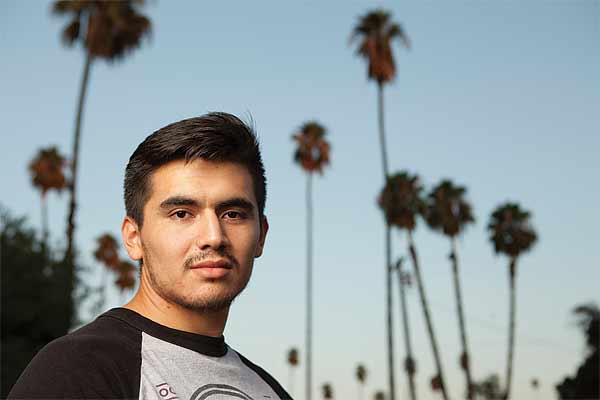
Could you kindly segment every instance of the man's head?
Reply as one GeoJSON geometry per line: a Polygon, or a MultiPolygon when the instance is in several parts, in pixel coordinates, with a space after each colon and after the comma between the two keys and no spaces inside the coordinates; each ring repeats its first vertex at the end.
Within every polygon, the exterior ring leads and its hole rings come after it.
{"type": "Polygon", "coordinates": [[[128,216],[134,219],[141,229],[144,218],[143,209],[151,192],[150,181],[153,172],[161,166],[171,161],[178,160],[190,161],[196,159],[202,159],[208,161],[228,161],[244,165],[252,177],[260,216],[264,216],[266,197],[266,179],[258,142],[252,129],[237,117],[227,113],[214,112],[198,117],[183,120],[163,127],[146,138],[137,148],[130,158],[125,171],[124,192],[126,212],[128,216]]]}
{"type": "Polygon", "coordinates": [[[256,138],[252,130],[235,116],[223,113],[212,113],[201,117],[184,120],[167,126],[155,132],[140,144],[131,157],[125,173],[125,199],[127,214],[122,227],[123,238],[131,259],[143,260],[142,285],[147,284],[146,289],[168,302],[188,309],[204,311],[219,311],[227,307],[246,285],[251,275],[254,258],[261,255],[268,226],[264,213],[266,190],[264,170],[256,138]]]}

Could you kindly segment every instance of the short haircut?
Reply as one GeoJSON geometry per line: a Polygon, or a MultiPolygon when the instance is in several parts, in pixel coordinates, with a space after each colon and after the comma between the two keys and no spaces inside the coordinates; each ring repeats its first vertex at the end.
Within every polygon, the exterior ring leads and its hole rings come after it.
{"type": "Polygon", "coordinates": [[[201,116],[176,122],[159,129],[146,138],[137,148],[131,156],[125,170],[124,189],[125,206],[127,215],[135,220],[141,229],[143,222],[143,209],[151,193],[151,179],[153,172],[166,163],[177,160],[188,162],[198,159],[209,161],[238,163],[246,167],[251,175],[260,217],[264,216],[264,210],[266,199],[266,179],[258,141],[253,129],[234,115],[222,112],[213,112],[201,116]]]}

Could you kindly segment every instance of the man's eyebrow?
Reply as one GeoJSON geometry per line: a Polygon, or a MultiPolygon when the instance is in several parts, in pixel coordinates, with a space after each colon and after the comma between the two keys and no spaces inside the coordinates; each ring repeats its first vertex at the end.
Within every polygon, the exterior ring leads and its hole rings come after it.
{"type": "Polygon", "coordinates": [[[174,207],[183,206],[187,206],[198,207],[199,203],[195,200],[187,197],[181,196],[173,196],[175,197],[170,197],[160,203],[159,208],[162,210],[167,210],[174,207]]]}
{"type": "Polygon", "coordinates": [[[252,212],[255,208],[252,202],[244,198],[240,197],[229,199],[218,203],[216,209],[221,210],[228,208],[235,207],[240,208],[248,212],[252,212]]]}

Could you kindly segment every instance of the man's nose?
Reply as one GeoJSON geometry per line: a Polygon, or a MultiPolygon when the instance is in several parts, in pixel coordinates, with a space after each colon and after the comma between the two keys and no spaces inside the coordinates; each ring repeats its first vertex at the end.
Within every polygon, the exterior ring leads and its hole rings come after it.
{"type": "Polygon", "coordinates": [[[198,247],[202,250],[207,250],[211,249],[216,250],[220,249],[225,246],[227,242],[227,238],[222,226],[220,218],[215,213],[207,213],[201,218],[199,232],[197,240],[198,247]]]}

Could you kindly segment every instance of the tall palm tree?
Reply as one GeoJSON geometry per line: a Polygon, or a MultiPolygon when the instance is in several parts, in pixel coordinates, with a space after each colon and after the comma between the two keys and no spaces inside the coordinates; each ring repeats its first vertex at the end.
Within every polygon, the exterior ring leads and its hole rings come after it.
{"type": "Polygon", "coordinates": [[[294,371],[297,367],[299,363],[299,359],[298,350],[295,348],[291,348],[288,353],[288,355],[287,360],[290,367],[289,378],[289,388],[292,395],[293,397],[294,393],[294,389],[293,391],[294,385],[294,371]]]}
{"type": "Polygon", "coordinates": [[[121,260],[117,268],[117,277],[114,282],[116,286],[120,289],[122,302],[126,302],[126,290],[130,290],[135,287],[136,279],[136,266],[128,260],[121,260]]]}
{"type": "Polygon", "coordinates": [[[405,347],[406,355],[404,365],[405,372],[406,372],[409,384],[409,392],[411,400],[416,400],[417,397],[414,376],[416,372],[416,363],[413,356],[410,331],[409,326],[408,311],[406,303],[406,288],[411,285],[411,277],[408,272],[404,272],[402,266],[403,262],[403,258],[400,258],[396,263],[395,271],[398,278],[400,297],[400,302],[403,320],[402,321],[404,332],[405,347]]]}
{"type": "Polygon", "coordinates": [[[93,254],[96,260],[105,266],[102,275],[102,282],[99,291],[101,296],[97,306],[104,308],[106,301],[106,291],[108,284],[109,271],[117,272],[121,262],[118,251],[119,248],[118,243],[114,236],[108,233],[105,233],[97,238],[96,242],[97,244],[93,254]]]}
{"type": "Polygon", "coordinates": [[[425,214],[426,220],[430,228],[447,236],[450,240],[451,248],[449,257],[452,263],[453,278],[462,348],[462,353],[460,359],[460,364],[465,373],[466,379],[466,394],[468,399],[472,400],[474,395],[470,359],[468,350],[466,328],[459,275],[459,266],[456,248],[456,237],[463,232],[467,224],[474,222],[471,205],[466,201],[465,196],[466,188],[454,185],[450,180],[443,180],[429,192],[427,200],[427,210],[425,214]]]}
{"type": "MultiPolygon", "coordinates": [[[[378,9],[369,12],[360,18],[351,35],[351,41],[359,40],[357,54],[368,62],[368,78],[373,80],[377,83],[378,93],[378,115],[379,137],[383,177],[387,182],[389,172],[384,124],[384,104],[383,89],[385,84],[390,82],[395,78],[396,70],[392,47],[392,41],[399,38],[406,48],[410,48],[410,43],[408,37],[400,25],[392,21],[390,12],[378,9]]],[[[386,223],[385,232],[385,247],[386,261],[385,265],[386,277],[386,300],[388,359],[388,375],[390,395],[390,400],[395,400],[395,387],[393,349],[393,330],[391,288],[391,243],[390,226],[386,223]]]]}
{"type": "Polygon", "coordinates": [[[310,400],[312,396],[312,299],[313,249],[312,242],[313,230],[312,225],[313,221],[312,176],[315,171],[322,175],[324,167],[330,162],[330,145],[324,138],[326,131],[324,127],[315,121],[311,121],[302,125],[298,133],[292,136],[297,145],[294,155],[294,161],[297,162],[306,173],[306,206],[307,210],[306,219],[306,238],[307,242],[306,253],[307,282],[306,287],[306,388],[306,398],[310,400]]]}
{"type": "Polygon", "coordinates": [[[506,388],[504,394],[505,400],[510,397],[512,378],[514,347],[514,340],[516,313],[516,290],[515,285],[517,268],[517,261],[518,257],[531,248],[537,240],[537,236],[530,224],[530,213],[522,209],[519,204],[507,202],[501,205],[496,208],[491,215],[488,227],[490,234],[490,239],[494,247],[496,253],[501,253],[509,256],[510,315],[509,335],[506,376],[506,388]]]}
{"type": "Polygon", "coordinates": [[[137,6],[143,4],[143,0],[104,1],[98,0],[56,0],[53,5],[52,12],[58,15],[67,15],[70,20],[62,32],[62,39],[66,45],[71,46],[76,42],[81,42],[85,52],[84,69],[80,87],[78,105],[75,122],[72,159],[71,166],[70,196],[67,229],[67,244],[64,261],[70,268],[73,264],[73,253],[75,226],[76,197],[82,117],[91,66],[97,58],[104,59],[110,62],[118,60],[140,45],[142,38],[150,33],[151,25],[150,20],[138,12],[137,6]]]}
{"type": "Polygon", "coordinates": [[[408,248],[414,267],[414,272],[418,287],[422,308],[433,353],[437,371],[437,378],[439,382],[439,387],[445,400],[448,398],[440,357],[423,281],[419,265],[417,254],[412,235],[416,226],[417,216],[423,214],[425,210],[425,204],[421,196],[423,188],[419,182],[419,177],[404,171],[390,176],[379,198],[379,205],[383,210],[388,224],[407,231],[408,241],[408,248]]]}
{"type": "Polygon", "coordinates": [[[56,147],[41,148],[28,167],[31,177],[33,186],[39,189],[41,197],[42,231],[42,253],[46,256],[47,241],[49,234],[48,224],[47,201],[46,196],[49,190],[55,190],[58,192],[62,191],[67,185],[67,183],[64,172],[64,168],[66,164],[65,158],[61,155],[56,147]]]}
{"type": "Polygon", "coordinates": [[[135,275],[136,268],[131,262],[121,259],[119,255],[119,246],[117,240],[110,233],[106,233],[97,238],[97,246],[93,254],[95,259],[100,262],[106,267],[104,271],[102,286],[102,305],[104,304],[106,296],[107,280],[109,272],[114,272],[117,276],[114,283],[120,289],[122,294],[127,289],[133,288],[136,282],[135,275]]]}
{"type": "Polygon", "coordinates": [[[362,364],[358,364],[356,368],[356,373],[355,373],[357,380],[359,384],[359,394],[358,398],[359,400],[363,400],[364,396],[364,387],[367,377],[367,371],[364,365],[362,364]]]}
{"type": "Polygon", "coordinates": [[[329,400],[333,399],[333,390],[331,384],[327,383],[326,383],[322,385],[323,400],[329,400]]]}

